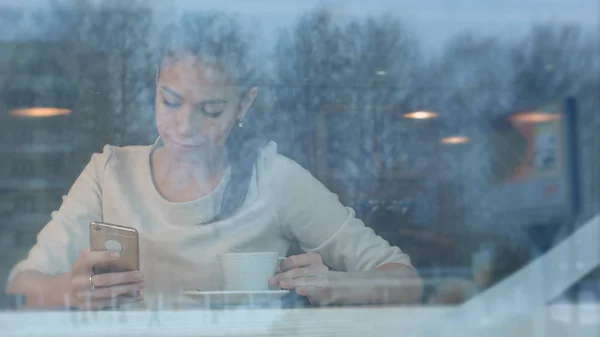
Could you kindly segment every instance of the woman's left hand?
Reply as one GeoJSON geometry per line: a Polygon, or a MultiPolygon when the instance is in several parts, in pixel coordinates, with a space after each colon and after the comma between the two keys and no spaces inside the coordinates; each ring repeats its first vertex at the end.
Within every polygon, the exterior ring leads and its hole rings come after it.
{"type": "Polygon", "coordinates": [[[331,271],[323,262],[321,255],[313,252],[292,256],[281,262],[278,269],[278,273],[269,280],[270,286],[279,286],[283,289],[290,289],[295,290],[297,294],[307,297],[312,304],[324,304],[328,303],[331,296],[331,289],[329,283],[330,277],[338,272],[331,271]]]}
{"type": "Polygon", "coordinates": [[[342,304],[375,304],[398,303],[414,303],[419,301],[422,293],[422,281],[412,267],[392,263],[383,265],[375,270],[363,272],[344,272],[332,271],[324,264],[320,255],[316,253],[311,252],[290,257],[280,263],[278,273],[269,280],[271,286],[279,286],[283,289],[295,290],[297,294],[307,297],[312,304],[319,305],[342,304]]]}

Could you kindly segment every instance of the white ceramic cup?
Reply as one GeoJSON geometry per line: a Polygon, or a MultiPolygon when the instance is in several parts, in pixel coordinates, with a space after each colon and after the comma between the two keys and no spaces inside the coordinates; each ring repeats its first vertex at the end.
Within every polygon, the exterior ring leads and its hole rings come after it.
{"type": "Polygon", "coordinates": [[[268,282],[269,278],[275,274],[280,260],[286,258],[280,258],[278,252],[258,252],[254,253],[225,253],[217,255],[220,267],[223,275],[225,291],[260,291],[271,290],[268,282]]]}

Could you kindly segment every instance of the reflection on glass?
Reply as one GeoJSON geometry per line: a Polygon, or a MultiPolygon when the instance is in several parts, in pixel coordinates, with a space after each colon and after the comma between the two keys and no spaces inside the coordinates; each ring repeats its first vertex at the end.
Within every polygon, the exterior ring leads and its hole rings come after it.
{"type": "Polygon", "coordinates": [[[412,119],[432,119],[438,117],[437,113],[432,112],[428,111],[415,111],[417,112],[405,113],[404,117],[412,119]]]}
{"type": "Polygon", "coordinates": [[[12,115],[22,117],[50,117],[63,115],[67,115],[71,113],[71,110],[62,108],[46,107],[34,107],[32,108],[25,108],[13,109],[11,112],[12,115]]]}
{"type": "MultiPolygon", "coordinates": [[[[241,3],[213,6],[239,14],[230,21],[190,24],[202,28],[187,41],[217,52],[222,49],[230,61],[239,59],[239,83],[231,83],[241,91],[255,76],[259,99],[232,128],[277,141],[278,151],[296,161],[313,174],[377,234],[407,253],[428,286],[420,304],[436,307],[464,305],[472,296],[485,301],[483,293],[503,283],[553,248],[600,211],[600,149],[598,99],[600,56],[597,49],[597,17],[584,19],[581,3],[597,0],[562,1],[569,9],[569,23],[556,11],[557,21],[537,23],[540,11],[507,4],[492,9],[473,0],[463,8],[419,13],[419,3],[403,4],[399,16],[374,14],[385,6],[395,7],[394,2],[380,0],[359,6],[338,4],[333,12],[327,5],[305,10],[285,4],[289,13],[266,0],[259,1],[272,11],[254,11],[241,3]],[[540,103],[561,101],[569,94],[577,98],[579,115],[577,131],[563,131],[571,116],[540,103]],[[581,214],[566,213],[571,200],[571,173],[581,179],[581,214]],[[570,137],[580,139],[578,160],[571,160],[570,137]],[[233,43],[236,30],[247,31],[246,43],[233,43]],[[260,31],[245,20],[254,16],[262,26],[260,31]],[[574,12],[580,13],[581,22],[573,22],[574,12]],[[507,123],[494,124],[497,116],[507,123]],[[438,24],[419,25],[419,21],[438,24]]],[[[104,5],[91,0],[63,0],[53,8],[31,6],[21,15],[7,15],[11,32],[0,36],[0,87],[0,253],[0,280],[5,281],[12,266],[24,257],[53,210],[61,208],[61,199],[94,152],[101,152],[103,145],[151,145],[156,138],[155,101],[174,111],[191,102],[156,99],[158,27],[175,13],[205,12],[203,7],[177,0],[166,5],[159,1],[131,0],[104,5]],[[35,24],[25,19],[27,10],[34,11],[35,24]],[[30,35],[37,29],[51,34],[30,35]]],[[[492,310],[515,314],[520,304],[537,288],[571,305],[584,300],[600,309],[600,268],[590,272],[573,287],[564,283],[565,276],[580,275],[598,251],[588,252],[579,240],[573,250],[561,256],[558,272],[542,268],[530,279],[515,281],[500,296],[510,295],[509,301],[474,310],[474,320],[492,310]]],[[[111,192],[127,193],[126,183],[139,176],[130,173],[115,189],[106,187],[114,178],[104,170],[116,167],[112,164],[97,170],[103,179],[86,181],[96,189],[68,199],[80,206],[84,196],[102,196],[102,208],[120,213],[131,203],[139,203],[140,198],[131,198],[113,207],[105,207],[111,192]]],[[[191,279],[162,269],[159,259],[144,259],[145,267],[168,275],[173,283],[191,279]]],[[[212,245],[228,245],[222,240],[205,244],[187,237],[194,261],[212,245]]],[[[147,208],[118,223],[161,223],[162,216],[139,220],[155,210],[147,208]]],[[[214,114],[195,115],[200,126],[239,101],[238,96],[229,103],[212,106],[214,114]]],[[[81,233],[68,237],[84,246],[89,241],[85,218],[81,233]]],[[[161,245],[157,252],[180,253],[181,247],[161,245]]],[[[220,222],[213,227],[221,238],[231,239],[220,222]]],[[[313,194],[305,193],[301,201],[318,204],[313,194]]],[[[196,278],[202,268],[180,268],[196,278]]],[[[583,324],[568,312],[563,317],[574,325],[583,324]]],[[[185,97],[192,97],[186,85],[177,90],[185,97]]],[[[288,189],[282,195],[288,197],[299,189],[288,189]]],[[[299,246],[287,254],[305,253],[299,246]]],[[[319,234],[310,234],[313,240],[325,240],[319,234]]],[[[187,260],[178,258],[167,269],[187,260]]],[[[46,253],[49,260],[63,255],[46,253]]],[[[394,313],[395,318],[413,316],[394,313]]]]}
{"type": "Polygon", "coordinates": [[[540,112],[529,112],[527,113],[522,113],[511,116],[511,119],[516,122],[525,123],[542,123],[556,121],[562,119],[560,114],[540,112]]]}
{"type": "Polygon", "coordinates": [[[465,144],[469,142],[470,142],[470,138],[465,136],[450,136],[442,139],[442,143],[450,145],[454,145],[465,144]]]}

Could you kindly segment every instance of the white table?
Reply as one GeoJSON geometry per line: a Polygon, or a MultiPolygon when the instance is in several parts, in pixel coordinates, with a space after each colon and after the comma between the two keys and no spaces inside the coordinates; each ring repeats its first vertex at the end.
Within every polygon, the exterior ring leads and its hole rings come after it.
{"type": "Polygon", "coordinates": [[[441,316],[449,310],[448,308],[413,308],[318,308],[310,309],[197,310],[175,311],[146,311],[64,312],[34,312],[6,313],[0,314],[0,329],[12,336],[181,336],[362,336],[371,336],[374,328],[384,333],[398,332],[398,328],[414,327],[441,316]]]}
{"type": "MultiPolygon", "coordinates": [[[[450,307],[365,307],[361,308],[344,308],[233,310],[144,311],[64,312],[0,312],[0,331],[6,336],[205,336],[393,336],[417,336],[449,317],[459,309],[450,307]]],[[[466,336],[473,335],[523,337],[541,336],[548,337],[580,337],[600,336],[600,305],[555,305],[524,315],[519,315],[500,322],[490,321],[477,331],[468,327],[478,325],[459,317],[449,329],[442,336],[466,336]]]]}

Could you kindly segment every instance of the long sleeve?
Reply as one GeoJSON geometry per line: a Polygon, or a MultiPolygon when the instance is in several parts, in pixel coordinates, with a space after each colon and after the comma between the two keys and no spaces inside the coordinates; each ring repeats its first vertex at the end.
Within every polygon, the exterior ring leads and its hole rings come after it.
{"type": "Polygon", "coordinates": [[[82,249],[89,246],[88,230],[90,222],[102,220],[102,192],[101,183],[104,170],[111,156],[112,150],[110,146],[105,146],[103,153],[94,154],[89,162],[76,180],[63,200],[61,207],[52,213],[51,219],[37,235],[37,242],[30,250],[27,257],[16,265],[12,270],[9,276],[9,282],[17,272],[28,270],[39,271],[48,275],[56,275],[71,271],[72,265],[78,257],[82,249]]]}
{"type": "Polygon", "coordinates": [[[353,210],[341,204],[337,196],[331,192],[320,182],[298,164],[290,159],[277,155],[273,160],[270,172],[275,203],[277,204],[279,216],[283,232],[290,239],[297,240],[304,251],[311,251],[320,253],[326,265],[341,271],[368,271],[386,263],[395,262],[410,265],[410,258],[397,247],[393,247],[385,240],[376,234],[360,220],[356,218],[353,210]]]}

